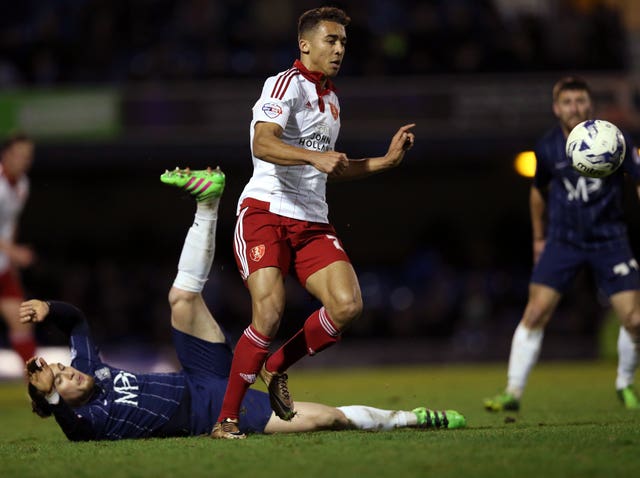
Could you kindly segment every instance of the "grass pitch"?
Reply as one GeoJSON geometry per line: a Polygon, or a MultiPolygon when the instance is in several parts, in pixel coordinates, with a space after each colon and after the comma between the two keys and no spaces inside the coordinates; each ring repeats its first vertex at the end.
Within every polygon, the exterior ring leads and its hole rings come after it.
{"type": "Polygon", "coordinates": [[[52,419],[42,420],[30,412],[23,383],[0,383],[0,477],[124,477],[219,476],[244,478],[265,477],[448,477],[462,478],[473,477],[640,477],[640,411],[627,411],[618,402],[614,392],[615,363],[543,363],[534,369],[520,413],[490,414],[482,409],[482,399],[501,390],[505,382],[506,365],[442,366],[310,371],[292,371],[290,385],[294,398],[302,401],[317,401],[333,405],[361,404],[393,409],[411,409],[420,405],[456,409],[467,416],[468,428],[460,430],[397,430],[390,432],[329,432],[268,436],[254,435],[241,442],[214,441],[204,437],[83,443],[69,443],[52,419]]]}

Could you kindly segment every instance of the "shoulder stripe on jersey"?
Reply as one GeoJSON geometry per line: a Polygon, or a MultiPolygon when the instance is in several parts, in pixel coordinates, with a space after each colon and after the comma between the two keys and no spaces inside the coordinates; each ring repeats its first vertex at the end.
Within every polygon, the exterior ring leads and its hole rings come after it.
{"type": "Polygon", "coordinates": [[[293,68],[288,70],[287,70],[279,75],[274,85],[274,87],[271,93],[271,97],[275,97],[276,96],[276,92],[284,81],[286,80],[287,75],[296,70],[297,69],[293,68]]]}
{"type": "Polygon", "coordinates": [[[277,81],[272,92],[271,96],[278,99],[282,99],[288,88],[291,82],[292,78],[300,74],[298,69],[294,68],[289,70],[280,76],[277,81]]]}

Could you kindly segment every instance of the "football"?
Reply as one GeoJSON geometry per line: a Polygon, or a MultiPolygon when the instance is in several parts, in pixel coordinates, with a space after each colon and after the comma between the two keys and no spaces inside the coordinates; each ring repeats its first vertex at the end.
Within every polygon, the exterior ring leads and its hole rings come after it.
{"type": "Polygon", "coordinates": [[[574,169],[584,176],[595,178],[602,178],[611,174],[619,168],[625,156],[626,148],[624,137],[619,129],[613,124],[604,120],[595,119],[582,122],[573,128],[566,141],[566,154],[574,169]]]}

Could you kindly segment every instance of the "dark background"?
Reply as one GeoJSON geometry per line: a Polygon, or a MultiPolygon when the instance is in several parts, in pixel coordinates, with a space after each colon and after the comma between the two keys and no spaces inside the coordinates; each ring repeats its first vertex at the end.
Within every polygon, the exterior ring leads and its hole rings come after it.
{"type": "MultiPolygon", "coordinates": [[[[343,129],[336,148],[355,158],[385,153],[391,135],[403,123],[416,121],[416,145],[399,168],[361,181],[328,185],[330,216],[358,272],[365,301],[365,314],[344,337],[354,345],[393,343],[408,357],[417,349],[421,360],[504,359],[526,301],[531,258],[528,200],[530,180],[517,175],[513,167],[514,154],[528,148],[555,121],[550,110],[550,88],[561,75],[578,72],[592,82],[601,111],[636,136],[636,95],[619,99],[615,92],[634,90],[633,17],[625,17],[625,2],[571,1],[539,2],[538,9],[516,8],[521,2],[462,1],[333,2],[353,16],[346,59],[338,80],[343,129]],[[490,95],[497,92],[496,111],[491,111],[490,95]],[[463,101],[471,91],[474,104],[463,101]]],[[[37,155],[31,175],[32,195],[22,217],[19,239],[34,246],[40,260],[22,274],[28,297],[64,299],[86,311],[98,341],[113,350],[170,344],[169,317],[166,295],[175,274],[180,249],[195,208],[193,201],[158,181],[165,168],[220,166],[227,175],[227,188],[221,205],[216,258],[205,296],[218,320],[237,337],[250,321],[250,301],[235,266],[231,248],[236,201],[251,173],[247,130],[253,106],[265,77],[287,68],[296,56],[295,21],[300,12],[324,2],[197,1],[146,0],[134,1],[19,1],[0,20],[0,84],[6,92],[78,90],[84,88],[111,88],[122,94],[120,132],[111,138],[97,140],[36,137],[37,155]],[[210,120],[197,109],[206,103],[235,117],[210,120]],[[154,105],[172,106],[159,121],[154,105]]],[[[593,357],[606,301],[594,291],[589,274],[582,274],[562,304],[547,332],[545,357],[593,357]]],[[[286,337],[318,306],[294,281],[289,281],[288,303],[279,336],[286,337]]],[[[636,200],[627,201],[633,241],[637,249],[636,200]]],[[[61,339],[45,327],[37,328],[41,343],[59,343],[61,339]]]]}

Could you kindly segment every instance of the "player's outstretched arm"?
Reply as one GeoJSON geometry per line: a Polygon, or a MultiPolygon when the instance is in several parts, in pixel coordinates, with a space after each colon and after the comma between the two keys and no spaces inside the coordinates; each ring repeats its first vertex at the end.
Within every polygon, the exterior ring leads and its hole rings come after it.
{"type": "Polygon", "coordinates": [[[406,152],[413,147],[415,140],[415,134],[411,131],[415,124],[408,124],[401,126],[392,138],[387,152],[384,156],[378,157],[350,160],[348,166],[341,174],[330,174],[330,180],[341,180],[356,179],[368,176],[398,166],[402,161],[406,152]]]}

